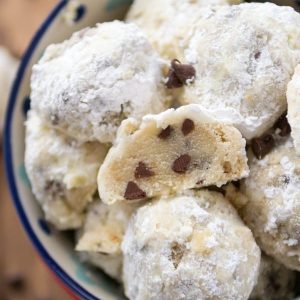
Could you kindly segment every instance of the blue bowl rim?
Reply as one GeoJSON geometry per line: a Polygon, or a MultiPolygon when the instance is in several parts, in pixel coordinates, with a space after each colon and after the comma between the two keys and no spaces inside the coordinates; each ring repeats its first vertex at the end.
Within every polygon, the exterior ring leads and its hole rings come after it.
{"type": "Polygon", "coordinates": [[[87,291],[70,277],[51,256],[47,251],[38,238],[30,224],[22,205],[18,191],[15,178],[13,161],[12,157],[11,136],[12,118],[18,93],[20,88],[23,76],[31,58],[41,39],[47,30],[65,6],[68,4],[69,0],[61,0],[42,24],[33,38],[22,59],[14,82],[12,88],[7,109],[4,130],[4,157],[6,174],[10,191],[14,204],[24,228],[31,241],[39,254],[55,275],[60,279],[78,295],[84,299],[91,300],[102,300],[94,296],[87,291]]]}

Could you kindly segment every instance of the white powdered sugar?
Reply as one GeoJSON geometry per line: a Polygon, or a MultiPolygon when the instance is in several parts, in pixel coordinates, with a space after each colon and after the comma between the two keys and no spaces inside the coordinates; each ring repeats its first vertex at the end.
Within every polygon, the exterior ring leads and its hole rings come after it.
{"type": "Polygon", "coordinates": [[[99,199],[95,199],[93,203],[89,205],[83,227],[78,233],[78,241],[76,247],[76,249],[80,254],[83,260],[95,266],[103,269],[107,274],[121,282],[122,266],[122,262],[121,243],[131,215],[135,212],[139,205],[140,204],[117,204],[108,206],[99,199]]]}
{"type": "Polygon", "coordinates": [[[86,28],[76,33],[68,40],[60,44],[50,45],[39,62],[34,66],[31,81],[31,90],[32,108],[40,113],[47,121],[60,130],[65,132],[83,142],[96,140],[104,143],[113,141],[116,131],[122,120],[128,117],[134,117],[138,119],[149,113],[157,113],[167,108],[169,103],[162,84],[161,62],[158,56],[151,47],[144,34],[134,24],[127,24],[117,21],[100,24],[93,28],[86,28]]]}
{"type": "Polygon", "coordinates": [[[246,222],[254,232],[263,250],[290,268],[300,270],[300,226],[300,158],[291,145],[291,137],[287,141],[280,144],[269,154],[259,161],[254,158],[250,162],[250,175],[242,185],[242,192],[248,197],[248,201],[245,206],[241,211],[243,217],[246,222]],[[286,255],[292,252],[294,254],[290,256],[286,255]]]}
{"type": "Polygon", "coordinates": [[[209,110],[219,119],[231,120],[247,139],[260,135],[270,128],[276,120],[286,109],[286,86],[292,75],[295,67],[300,61],[300,45],[299,41],[300,29],[300,15],[289,7],[280,7],[270,3],[248,3],[235,6],[221,6],[217,8],[203,8],[202,11],[211,11],[211,16],[207,18],[200,18],[194,27],[184,57],[184,61],[193,65],[196,70],[196,78],[193,84],[184,88],[183,96],[179,97],[182,103],[197,103],[209,110]]]}
{"type": "Polygon", "coordinates": [[[183,56],[183,51],[190,36],[191,29],[199,18],[207,18],[210,14],[200,9],[202,6],[216,5],[237,4],[241,2],[240,0],[197,0],[193,1],[187,0],[136,0],[129,11],[126,18],[127,21],[135,23],[145,32],[154,48],[166,59],[181,59],[183,56]]]}
{"type": "Polygon", "coordinates": [[[292,136],[296,152],[300,155],[300,65],[298,65],[295,70],[295,72],[291,81],[289,82],[287,90],[288,112],[288,120],[291,127],[291,136],[292,136]]]}
{"type": "Polygon", "coordinates": [[[162,199],[138,209],[137,213],[132,219],[126,232],[122,246],[124,254],[124,264],[123,277],[126,295],[132,300],[155,299],[247,299],[256,281],[260,260],[260,252],[254,240],[251,232],[241,221],[233,208],[221,194],[203,190],[198,192],[189,192],[188,194],[168,199],[162,199]]]}
{"type": "Polygon", "coordinates": [[[41,205],[45,213],[47,219],[59,229],[72,229],[80,227],[82,223],[86,206],[92,199],[93,195],[97,189],[96,178],[98,170],[107,152],[107,148],[97,142],[90,143],[79,145],[77,141],[56,131],[48,126],[34,111],[29,111],[26,126],[26,139],[25,162],[26,170],[31,183],[33,193],[41,205]]]}

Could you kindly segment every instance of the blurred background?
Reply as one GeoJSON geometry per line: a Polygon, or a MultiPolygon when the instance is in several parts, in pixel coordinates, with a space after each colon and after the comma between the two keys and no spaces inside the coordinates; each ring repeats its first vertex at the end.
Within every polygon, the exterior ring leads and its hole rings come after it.
{"type": "MultiPolygon", "coordinates": [[[[19,222],[9,194],[4,172],[3,159],[3,151],[0,140],[0,252],[0,300],[67,300],[71,299],[48,270],[36,253],[24,232],[19,222]]],[[[58,0],[0,0],[0,139],[3,122],[3,114],[10,83],[11,79],[14,75],[17,66],[33,35],[50,10],[54,7],[58,0]]]]}

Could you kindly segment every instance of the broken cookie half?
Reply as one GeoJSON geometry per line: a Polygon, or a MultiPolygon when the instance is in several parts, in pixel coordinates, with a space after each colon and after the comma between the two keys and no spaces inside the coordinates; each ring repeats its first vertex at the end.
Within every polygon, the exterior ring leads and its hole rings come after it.
{"type": "Polygon", "coordinates": [[[100,196],[104,203],[111,204],[118,201],[137,200],[162,196],[180,192],[189,189],[213,185],[220,186],[231,180],[236,180],[248,175],[247,159],[245,149],[246,143],[237,129],[230,124],[220,123],[213,118],[197,105],[193,104],[177,108],[177,110],[171,109],[156,115],[146,115],[140,123],[134,119],[129,119],[123,122],[119,130],[115,144],[110,150],[98,173],[98,187],[100,196]]]}

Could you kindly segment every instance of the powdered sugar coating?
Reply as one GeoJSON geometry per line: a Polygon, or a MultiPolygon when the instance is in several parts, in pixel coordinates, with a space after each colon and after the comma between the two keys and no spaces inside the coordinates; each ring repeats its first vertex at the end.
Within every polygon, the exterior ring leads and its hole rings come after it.
{"type": "Polygon", "coordinates": [[[242,2],[238,0],[197,0],[193,1],[189,0],[135,0],[126,17],[127,21],[136,23],[147,35],[154,48],[166,59],[182,58],[187,39],[188,39],[190,30],[199,18],[205,17],[199,9],[201,6],[215,5],[236,4],[242,2]]]}
{"type": "Polygon", "coordinates": [[[54,126],[83,142],[96,140],[104,143],[113,141],[120,122],[130,116],[138,119],[148,113],[156,113],[165,110],[169,103],[163,88],[160,59],[151,47],[144,34],[134,24],[128,24],[118,21],[98,24],[93,28],[86,28],[76,33],[69,39],[60,44],[50,45],[41,59],[33,68],[33,72],[31,80],[31,90],[32,108],[37,111],[49,122],[54,126]]]}
{"type": "Polygon", "coordinates": [[[97,199],[88,207],[88,211],[82,228],[79,234],[79,239],[76,246],[76,250],[80,252],[82,258],[86,261],[96,266],[102,268],[107,274],[121,282],[122,264],[121,243],[130,218],[133,212],[137,209],[138,205],[117,204],[108,206],[98,199],[97,199]]]}
{"type": "Polygon", "coordinates": [[[25,162],[26,170],[30,180],[33,192],[37,200],[41,205],[45,213],[46,219],[52,223],[59,229],[63,230],[77,228],[81,226],[84,218],[84,209],[91,200],[96,188],[96,180],[97,172],[107,152],[107,148],[96,142],[89,143],[78,145],[77,141],[62,134],[49,127],[33,110],[28,113],[28,119],[26,123],[26,139],[25,162]]]}
{"type": "Polygon", "coordinates": [[[253,231],[258,243],[265,252],[290,269],[300,270],[300,158],[296,153],[290,138],[284,143],[276,148],[262,160],[258,160],[254,157],[250,163],[250,175],[242,184],[241,191],[249,199],[240,210],[242,216],[245,222],[253,231]]]}
{"type": "Polygon", "coordinates": [[[199,19],[193,30],[188,47],[185,52],[184,61],[193,65],[196,70],[196,80],[184,89],[183,96],[179,97],[182,103],[198,103],[210,111],[219,119],[232,121],[247,139],[259,136],[272,126],[275,121],[286,109],[286,86],[292,75],[295,67],[300,60],[300,15],[290,7],[282,7],[269,3],[247,3],[234,6],[221,6],[217,8],[202,8],[209,17],[199,19]]]}
{"type": "Polygon", "coordinates": [[[159,299],[198,299],[248,299],[257,278],[260,261],[260,251],[254,240],[251,232],[242,222],[233,208],[221,194],[203,190],[168,199],[161,199],[139,209],[132,219],[125,235],[122,246],[124,257],[123,277],[126,295],[132,300],[159,299]]]}
{"type": "Polygon", "coordinates": [[[287,90],[288,112],[288,120],[291,127],[291,133],[293,140],[296,152],[300,155],[300,65],[298,65],[295,70],[295,72],[291,81],[289,82],[287,90]]]}

